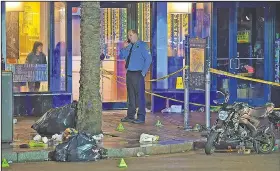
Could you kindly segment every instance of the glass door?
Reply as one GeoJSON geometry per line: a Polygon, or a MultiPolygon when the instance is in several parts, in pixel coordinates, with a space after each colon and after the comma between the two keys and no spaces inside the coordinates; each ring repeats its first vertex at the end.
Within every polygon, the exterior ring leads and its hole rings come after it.
{"type": "MultiPolygon", "coordinates": [[[[265,7],[250,7],[240,4],[236,11],[237,13],[237,36],[236,41],[237,53],[236,57],[232,60],[236,64],[234,68],[236,74],[256,79],[265,80],[265,76],[266,72],[264,68],[267,57],[265,53],[265,42],[264,38],[265,28],[265,17],[264,15],[265,7]]],[[[251,105],[255,105],[256,106],[264,104],[267,100],[267,96],[265,96],[265,89],[268,87],[264,84],[240,79],[236,79],[236,89],[237,101],[243,101],[247,102],[251,105]]]]}
{"type": "MultiPolygon", "coordinates": [[[[213,64],[214,68],[231,73],[256,79],[266,80],[270,80],[269,74],[272,66],[270,61],[269,52],[271,48],[269,40],[264,37],[269,37],[268,30],[269,30],[268,17],[264,14],[268,13],[268,7],[267,3],[255,3],[257,4],[232,2],[230,3],[218,3],[214,3],[214,23],[216,23],[213,29],[213,58],[214,56],[213,64]]],[[[230,92],[230,101],[231,103],[236,101],[249,103],[249,105],[258,106],[265,104],[269,98],[269,86],[267,85],[251,81],[227,77],[220,75],[213,75],[213,79],[217,84],[217,90],[221,90],[230,92]]]]}
{"type": "MultiPolygon", "coordinates": [[[[138,30],[140,39],[144,41],[150,46],[150,4],[149,2],[134,4],[133,7],[129,8],[129,3],[102,3],[101,5],[101,31],[100,35],[101,47],[101,52],[100,57],[102,57],[101,67],[108,72],[101,72],[100,82],[101,96],[103,104],[107,108],[123,108],[127,101],[127,97],[125,76],[126,72],[125,67],[125,60],[120,58],[119,53],[121,48],[123,48],[124,43],[127,39],[127,32],[130,28],[138,30]],[[137,8],[137,12],[133,10],[137,8]]],[[[72,10],[72,74],[73,100],[78,100],[79,96],[80,64],[81,60],[80,43],[80,6],[76,4],[71,6],[72,10]]],[[[146,83],[146,90],[150,90],[150,83],[146,83]]],[[[146,79],[146,80],[150,80],[150,73],[148,73],[146,79]]],[[[147,96],[147,104],[151,101],[149,96],[147,96]]]]}
{"type": "MultiPolygon", "coordinates": [[[[233,45],[232,40],[232,35],[230,31],[231,30],[230,13],[231,12],[229,3],[222,4],[216,3],[214,3],[214,10],[213,21],[217,24],[214,24],[213,31],[213,37],[215,37],[213,40],[213,47],[214,53],[213,51],[214,56],[213,67],[219,70],[227,72],[234,72],[234,68],[232,66],[233,53],[233,49],[228,47],[234,46],[233,45]]],[[[235,101],[235,96],[231,93],[233,88],[235,88],[231,85],[233,85],[235,80],[229,77],[228,77],[221,75],[213,75],[213,79],[217,84],[217,90],[225,92],[225,91],[230,92],[231,96],[230,97],[230,101],[235,101]]]]}

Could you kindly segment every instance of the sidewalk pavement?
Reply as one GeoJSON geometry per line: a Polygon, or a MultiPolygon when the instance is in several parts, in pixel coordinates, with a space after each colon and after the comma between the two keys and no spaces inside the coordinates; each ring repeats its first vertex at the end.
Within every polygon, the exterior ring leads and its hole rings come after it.
{"type": "MultiPolygon", "coordinates": [[[[102,129],[105,136],[104,137],[103,144],[104,148],[108,149],[108,157],[129,157],[136,156],[138,152],[142,152],[147,155],[175,153],[185,151],[189,151],[194,149],[197,142],[205,142],[206,138],[201,137],[200,132],[191,132],[183,130],[183,114],[166,113],[166,114],[159,113],[153,114],[148,112],[147,116],[146,123],[142,125],[138,125],[130,123],[123,123],[125,130],[124,132],[118,132],[116,129],[121,120],[126,114],[126,110],[120,110],[116,111],[103,111],[103,124],[102,129]],[[144,133],[153,135],[157,135],[161,138],[157,144],[151,144],[141,145],[139,142],[140,135],[144,133]],[[160,120],[164,126],[160,128],[155,126],[157,120],[160,120]]],[[[43,161],[48,160],[48,153],[55,148],[35,148],[23,149],[19,148],[20,144],[28,143],[28,141],[32,140],[36,133],[31,127],[34,122],[40,118],[36,117],[26,117],[17,118],[18,122],[14,126],[14,141],[11,146],[3,144],[2,147],[2,158],[5,158],[9,161],[17,162],[36,161],[43,161]]],[[[205,123],[205,113],[194,112],[190,114],[190,121],[189,125],[193,126],[198,123],[204,125],[205,123]]],[[[212,114],[211,120],[212,124],[216,118],[216,114],[212,114]]]]}

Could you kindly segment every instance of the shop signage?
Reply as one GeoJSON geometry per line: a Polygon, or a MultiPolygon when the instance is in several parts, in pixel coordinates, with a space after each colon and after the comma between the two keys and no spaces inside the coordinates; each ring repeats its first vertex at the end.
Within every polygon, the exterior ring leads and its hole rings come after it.
{"type": "Polygon", "coordinates": [[[242,31],[238,31],[237,34],[237,43],[250,43],[251,33],[251,31],[249,30],[246,30],[242,31]]]}
{"type": "Polygon", "coordinates": [[[48,68],[46,64],[15,64],[12,69],[13,73],[13,81],[16,82],[29,82],[44,81],[48,81],[48,68]]]}
{"type": "Polygon", "coordinates": [[[204,81],[205,63],[205,59],[206,43],[206,39],[198,38],[191,38],[190,41],[190,85],[189,85],[191,89],[204,89],[205,86],[204,81]]]}

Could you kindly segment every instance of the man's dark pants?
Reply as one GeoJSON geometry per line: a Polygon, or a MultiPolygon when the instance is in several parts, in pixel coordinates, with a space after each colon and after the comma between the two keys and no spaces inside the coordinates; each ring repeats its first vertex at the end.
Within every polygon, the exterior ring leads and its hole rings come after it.
{"type": "Polygon", "coordinates": [[[134,118],[136,111],[137,106],[138,108],[137,119],[141,121],[145,121],[146,110],[145,107],[145,82],[144,78],[141,73],[141,71],[127,71],[126,78],[127,91],[128,99],[128,104],[127,117],[130,119],[134,119],[134,118]]]}

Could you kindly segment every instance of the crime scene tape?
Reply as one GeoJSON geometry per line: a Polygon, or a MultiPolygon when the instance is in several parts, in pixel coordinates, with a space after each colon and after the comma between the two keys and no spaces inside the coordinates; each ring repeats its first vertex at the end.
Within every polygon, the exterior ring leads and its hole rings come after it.
{"type": "MultiPolygon", "coordinates": [[[[160,94],[156,94],[145,90],[145,93],[148,94],[158,97],[166,99],[177,102],[182,103],[184,103],[184,101],[182,101],[175,99],[159,95],[160,94]]],[[[114,75],[115,74],[110,73],[116,81],[118,83],[125,86],[126,84],[117,80],[118,76],[114,75]]],[[[190,102],[189,104],[197,106],[205,107],[205,105],[203,104],[196,103],[190,102]]],[[[221,106],[210,106],[214,108],[220,107],[221,106]]],[[[111,79],[107,77],[106,77],[104,78],[111,79]]]]}
{"type": "MultiPolygon", "coordinates": [[[[246,80],[257,82],[261,83],[266,84],[277,86],[280,86],[280,84],[278,83],[268,81],[257,79],[246,77],[238,75],[237,75],[223,71],[212,68],[210,68],[210,72],[214,74],[227,76],[230,77],[246,80]]],[[[188,66],[186,66],[182,68],[181,69],[174,72],[170,74],[157,79],[154,79],[146,81],[144,82],[153,82],[163,80],[172,76],[188,68],[188,66]]],[[[144,91],[148,94],[158,97],[182,103],[184,103],[185,102],[175,99],[166,97],[153,93],[146,91],[144,91]]],[[[127,85],[126,84],[117,80],[116,78],[120,78],[125,80],[126,78],[119,76],[117,76],[109,71],[106,70],[102,68],[100,68],[101,70],[106,72],[113,76],[116,81],[121,84],[123,85],[127,85]]],[[[190,102],[190,104],[197,106],[201,106],[205,107],[205,105],[204,104],[194,103],[190,102]]],[[[274,108],[274,110],[280,110],[280,108],[274,108]]],[[[221,107],[219,106],[210,106],[213,107],[221,107]]],[[[109,80],[110,78],[107,77],[109,80]]],[[[107,76],[103,76],[105,77],[107,76]]]]}
{"type": "Polygon", "coordinates": [[[251,81],[257,82],[261,83],[275,86],[279,86],[280,88],[280,84],[275,82],[268,81],[257,79],[247,77],[243,76],[237,75],[223,71],[211,68],[210,67],[210,72],[218,75],[222,75],[235,78],[246,80],[251,81]]]}
{"type": "MultiPolygon", "coordinates": [[[[158,81],[163,80],[176,74],[182,71],[183,71],[183,70],[188,68],[188,66],[186,66],[172,73],[157,79],[155,79],[144,81],[147,82],[154,82],[158,81]]],[[[106,70],[102,68],[99,68],[102,70],[112,75],[115,75],[113,74],[109,71],[106,70]]],[[[125,80],[126,78],[119,76],[116,77],[119,78],[120,78],[125,80]]]]}

